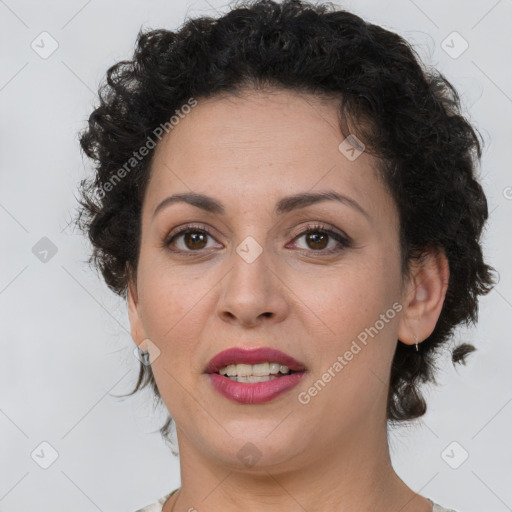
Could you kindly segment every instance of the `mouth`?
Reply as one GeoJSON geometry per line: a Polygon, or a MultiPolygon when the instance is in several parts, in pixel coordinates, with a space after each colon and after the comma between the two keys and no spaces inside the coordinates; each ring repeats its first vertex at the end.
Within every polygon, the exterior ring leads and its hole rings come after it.
{"type": "Polygon", "coordinates": [[[291,356],[276,349],[268,348],[264,347],[252,349],[246,349],[234,347],[219,353],[211,359],[205,369],[205,373],[217,373],[231,377],[236,376],[246,377],[249,376],[272,376],[279,377],[279,373],[284,374],[305,371],[306,369],[305,365],[291,356]]]}
{"type": "Polygon", "coordinates": [[[252,365],[248,364],[230,364],[221,368],[217,373],[226,377],[233,381],[238,382],[252,383],[263,382],[280,378],[284,375],[290,375],[297,372],[285,365],[275,362],[265,362],[252,365]]]}
{"type": "Polygon", "coordinates": [[[210,381],[214,389],[224,397],[239,403],[259,403],[269,401],[296,386],[306,373],[306,368],[304,364],[290,356],[278,350],[269,348],[245,349],[235,347],[224,351],[212,358],[205,369],[205,373],[210,377],[210,381]]]}

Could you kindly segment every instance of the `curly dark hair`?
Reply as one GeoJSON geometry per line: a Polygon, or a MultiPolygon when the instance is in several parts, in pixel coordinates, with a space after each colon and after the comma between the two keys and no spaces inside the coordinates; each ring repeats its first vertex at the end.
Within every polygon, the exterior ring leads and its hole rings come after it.
{"type": "MultiPolygon", "coordinates": [[[[136,274],[139,253],[142,203],[155,149],[150,149],[146,158],[133,159],[134,151],[142,147],[170,116],[191,98],[206,98],[220,93],[237,94],[247,88],[276,88],[338,98],[341,133],[352,133],[366,145],[365,150],[379,159],[379,173],[399,209],[402,273],[409,276],[410,264],[432,249],[444,251],[449,263],[450,276],[446,297],[435,329],[416,352],[413,345],[398,342],[391,370],[387,415],[389,422],[400,422],[420,417],[426,412],[426,403],[418,389],[421,382],[434,382],[438,349],[447,342],[458,324],[477,323],[478,296],[488,293],[494,285],[494,268],[484,263],[480,243],[481,232],[488,216],[487,200],[476,176],[476,167],[481,157],[481,136],[462,115],[458,93],[441,73],[424,65],[410,44],[398,35],[344,10],[338,10],[330,3],[315,5],[299,0],[286,0],[280,4],[270,0],[240,2],[223,16],[188,19],[179,30],[141,30],[138,34],[133,59],[120,61],[110,67],[99,89],[100,104],[90,115],[87,128],[80,135],[81,148],[96,164],[94,177],[80,182],[78,226],[88,235],[94,249],[89,260],[100,270],[108,287],[126,299],[128,281],[136,274]],[[106,194],[107,186],[131,158],[133,167],[106,194]]],[[[161,399],[150,365],[141,364],[137,383],[130,395],[150,384],[157,402],[161,399]]],[[[475,347],[466,342],[452,350],[452,362],[462,362],[475,347]]],[[[170,415],[160,431],[165,439],[172,423],[170,415]]]]}

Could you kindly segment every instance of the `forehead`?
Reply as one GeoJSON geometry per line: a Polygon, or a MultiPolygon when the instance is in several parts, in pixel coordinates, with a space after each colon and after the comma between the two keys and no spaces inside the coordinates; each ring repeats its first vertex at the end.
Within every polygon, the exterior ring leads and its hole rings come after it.
{"type": "Polygon", "coordinates": [[[154,205],[171,192],[221,193],[228,203],[231,199],[240,205],[250,197],[275,202],[281,196],[299,192],[333,188],[361,202],[367,202],[369,210],[375,206],[375,201],[386,201],[386,191],[376,171],[377,161],[365,151],[352,160],[339,148],[345,137],[339,129],[338,99],[280,90],[261,91],[247,90],[238,95],[221,95],[206,99],[198,98],[197,105],[187,111],[158,145],[154,156],[145,204],[154,205]]]}

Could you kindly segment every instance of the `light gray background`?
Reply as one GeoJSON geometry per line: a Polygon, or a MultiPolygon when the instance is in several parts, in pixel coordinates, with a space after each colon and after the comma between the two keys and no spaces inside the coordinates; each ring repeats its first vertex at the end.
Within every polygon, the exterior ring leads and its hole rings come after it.
{"type": "MultiPolygon", "coordinates": [[[[0,218],[2,246],[0,272],[0,443],[0,512],[53,511],[57,510],[130,512],[157,499],[179,485],[178,462],[156,432],[164,418],[163,412],[153,417],[149,393],[123,400],[112,397],[130,391],[136,381],[138,362],[133,355],[125,305],[116,298],[86,264],[88,245],[79,233],[67,227],[76,206],[76,184],[90,169],[90,163],[81,159],[77,137],[96,101],[97,86],[110,64],[131,56],[138,28],[177,28],[186,17],[225,11],[222,1],[106,0],[38,1],[0,0],[0,218]],[[45,30],[58,42],[58,50],[43,60],[30,45],[45,30]],[[44,264],[31,249],[43,237],[48,237],[59,251],[44,264]],[[30,457],[33,450],[47,458],[49,450],[39,445],[46,440],[58,453],[58,459],[44,470],[30,457]]],[[[512,510],[511,375],[512,347],[508,322],[512,312],[512,287],[510,265],[512,198],[511,147],[512,89],[511,42],[512,1],[367,0],[335,3],[408,38],[427,62],[439,68],[460,91],[467,113],[487,140],[482,163],[482,181],[489,200],[490,220],[483,242],[487,261],[500,271],[501,280],[493,292],[481,300],[479,326],[459,331],[457,340],[467,339],[478,347],[466,367],[453,368],[446,353],[438,378],[440,386],[426,388],[429,410],[425,417],[414,425],[395,430],[390,436],[393,462],[400,477],[416,491],[460,512],[501,512],[512,510]],[[454,30],[470,44],[467,50],[455,59],[441,45],[454,30]],[[470,457],[455,470],[447,464],[461,460],[464,449],[470,457]],[[459,445],[444,451],[454,440],[459,445]]],[[[460,51],[461,40],[450,38],[445,43],[460,51]]]]}

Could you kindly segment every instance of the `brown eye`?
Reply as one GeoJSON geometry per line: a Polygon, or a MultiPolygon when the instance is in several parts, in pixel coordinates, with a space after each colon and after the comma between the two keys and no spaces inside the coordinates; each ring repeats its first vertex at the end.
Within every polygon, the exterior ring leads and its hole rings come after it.
{"type": "Polygon", "coordinates": [[[317,232],[310,232],[305,235],[308,244],[310,248],[317,250],[325,249],[325,248],[328,243],[328,237],[325,233],[317,232]]]}
{"type": "Polygon", "coordinates": [[[164,246],[173,252],[189,253],[198,252],[206,248],[210,237],[213,241],[213,238],[210,233],[205,229],[192,226],[185,226],[177,232],[173,234],[164,242],[164,246]]]}
{"type": "Polygon", "coordinates": [[[201,232],[191,231],[183,234],[183,239],[185,246],[189,249],[201,249],[205,247],[206,243],[206,237],[208,236],[201,232]]]}
{"type": "Polygon", "coordinates": [[[295,239],[297,241],[304,239],[304,246],[297,249],[306,250],[310,252],[318,252],[322,254],[331,254],[339,252],[345,248],[347,248],[351,246],[349,239],[339,233],[321,226],[309,226],[305,231],[298,235],[295,239]]]}

